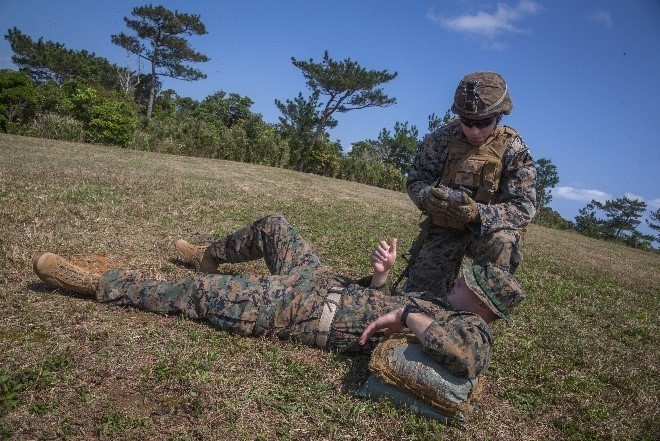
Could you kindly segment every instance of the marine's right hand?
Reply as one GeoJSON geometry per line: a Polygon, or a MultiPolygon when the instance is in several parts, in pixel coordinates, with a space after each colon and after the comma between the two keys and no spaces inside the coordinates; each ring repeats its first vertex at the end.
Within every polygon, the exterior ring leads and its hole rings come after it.
{"type": "Polygon", "coordinates": [[[450,196],[447,188],[441,186],[432,188],[424,200],[427,213],[432,216],[445,214],[449,205],[449,200],[450,196]]]}

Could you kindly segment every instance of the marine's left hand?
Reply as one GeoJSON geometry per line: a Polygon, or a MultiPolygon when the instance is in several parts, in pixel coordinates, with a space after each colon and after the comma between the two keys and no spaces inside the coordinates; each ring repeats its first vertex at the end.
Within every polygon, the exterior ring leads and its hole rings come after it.
{"type": "Polygon", "coordinates": [[[358,340],[359,345],[364,345],[377,331],[383,329],[385,337],[388,337],[398,332],[401,332],[405,327],[400,322],[403,309],[402,307],[381,316],[367,326],[358,340]]]}
{"type": "Polygon", "coordinates": [[[448,213],[451,217],[464,224],[470,223],[476,221],[479,217],[479,212],[477,207],[477,203],[464,192],[462,192],[462,202],[450,201],[447,210],[448,213]]]}
{"type": "Polygon", "coordinates": [[[394,264],[397,256],[397,238],[393,236],[389,244],[385,241],[380,241],[378,245],[372,253],[370,261],[374,272],[386,272],[390,270],[394,264]]]}

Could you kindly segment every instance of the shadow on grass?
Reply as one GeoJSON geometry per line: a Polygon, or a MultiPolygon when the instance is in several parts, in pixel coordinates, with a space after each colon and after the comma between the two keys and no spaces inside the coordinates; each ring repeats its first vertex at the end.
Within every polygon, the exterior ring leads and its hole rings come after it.
{"type": "Polygon", "coordinates": [[[348,366],[348,370],[342,380],[342,387],[341,389],[343,393],[354,394],[366,381],[370,373],[368,369],[370,355],[345,353],[333,353],[333,361],[340,364],[348,366]]]}
{"type": "Polygon", "coordinates": [[[89,301],[93,301],[95,299],[91,296],[88,296],[76,293],[70,290],[64,288],[54,287],[42,281],[36,282],[31,282],[27,284],[27,289],[36,293],[47,294],[56,292],[61,295],[73,298],[81,299],[89,301]]]}
{"type": "Polygon", "coordinates": [[[185,268],[189,270],[197,271],[197,267],[194,264],[176,257],[172,257],[168,259],[168,262],[174,265],[179,266],[185,268]]]}
{"type": "Polygon", "coordinates": [[[234,276],[246,274],[237,269],[230,271],[227,269],[231,268],[232,264],[220,265],[217,271],[212,273],[207,273],[199,272],[197,266],[187,261],[181,259],[177,257],[172,257],[168,259],[168,263],[196,272],[199,276],[210,275],[221,275],[234,276]]]}

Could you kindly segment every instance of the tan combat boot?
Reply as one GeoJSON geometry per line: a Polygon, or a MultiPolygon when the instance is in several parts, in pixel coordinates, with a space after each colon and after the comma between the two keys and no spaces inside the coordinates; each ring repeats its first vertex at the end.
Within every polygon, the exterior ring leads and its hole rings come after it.
{"type": "Polygon", "coordinates": [[[208,251],[207,253],[208,246],[193,245],[182,239],[176,241],[175,248],[176,246],[177,253],[181,259],[196,266],[200,272],[207,273],[216,273],[217,271],[218,264],[208,251]]]}
{"type": "Polygon", "coordinates": [[[34,258],[33,263],[33,269],[37,276],[43,281],[50,285],[60,288],[65,288],[80,294],[91,296],[95,295],[99,280],[101,275],[84,270],[54,253],[46,252],[34,258]]]}

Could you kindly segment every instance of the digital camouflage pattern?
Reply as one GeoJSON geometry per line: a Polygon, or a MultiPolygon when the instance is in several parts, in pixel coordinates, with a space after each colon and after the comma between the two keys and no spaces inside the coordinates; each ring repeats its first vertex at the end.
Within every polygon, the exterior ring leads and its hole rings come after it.
{"type": "MultiPolygon", "coordinates": [[[[522,261],[522,256],[519,250],[522,244],[521,230],[529,224],[535,215],[536,189],[536,168],[528,148],[520,136],[516,134],[507,138],[503,154],[501,175],[497,187],[497,203],[477,203],[480,222],[467,224],[465,231],[430,224],[423,246],[409,272],[404,291],[431,291],[440,297],[445,295],[458,274],[464,255],[470,256],[479,266],[491,262],[513,273],[522,261]]],[[[466,142],[460,124],[449,124],[425,136],[419,148],[407,180],[408,195],[420,210],[426,211],[425,200],[428,194],[442,176],[445,167],[461,168],[453,164],[448,164],[448,158],[455,157],[449,153],[457,142],[462,146],[466,142]]],[[[497,137],[507,127],[496,127],[493,137],[497,137]]]]}
{"type": "Polygon", "coordinates": [[[506,320],[508,316],[512,311],[525,297],[524,290],[515,277],[501,268],[488,262],[485,266],[471,265],[464,262],[461,273],[467,285],[481,300],[485,304],[499,317],[506,320]]]}
{"type": "Polygon", "coordinates": [[[474,72],[465,76],[458,85],[455,94],[451,110],[458,115],[466,118],[475,120],[486,119],[495,115],[509,114],[513,107],[512,101],[508,90],[508,86],[504,80],[499,74],[492,72],[474,72]]]}
{"type": "MultiPolygon", "coordinates": [[[[211,252],[218,262],[235,263],[264,258],[271,275],[199,275],[174,282],[149,280],[136,272],[113,269],[102,275],[96,294],[97,301],[131,306],[162,314],[183,314],[193,319],[205,320],[220,329],[244,335],[274,335],[282,339],[294,340],[310,346],[318,346],[320,317],[329,291],[342,292],[327,340],[327,349],[351,352],[370,352],[383,337],[378,334],[362,348],[356,342],[367,325],[383,314],[412,302],[411,297],[393,296],[357,284],[348,279],[335,275],[323,265],[294,227],[281,215],[273,215],[260,219],[250,226],[224,237],[215,239],[210,246],[211,252]]],[[[448,310],[442,302],[418,299],[417,303],[427,309],[434,319],[422,344],[428,353],[455,375],[467,378],[475,378],[487,369],[490,354],[491,334],[489,326],[476,314],[448,310]]]]}

